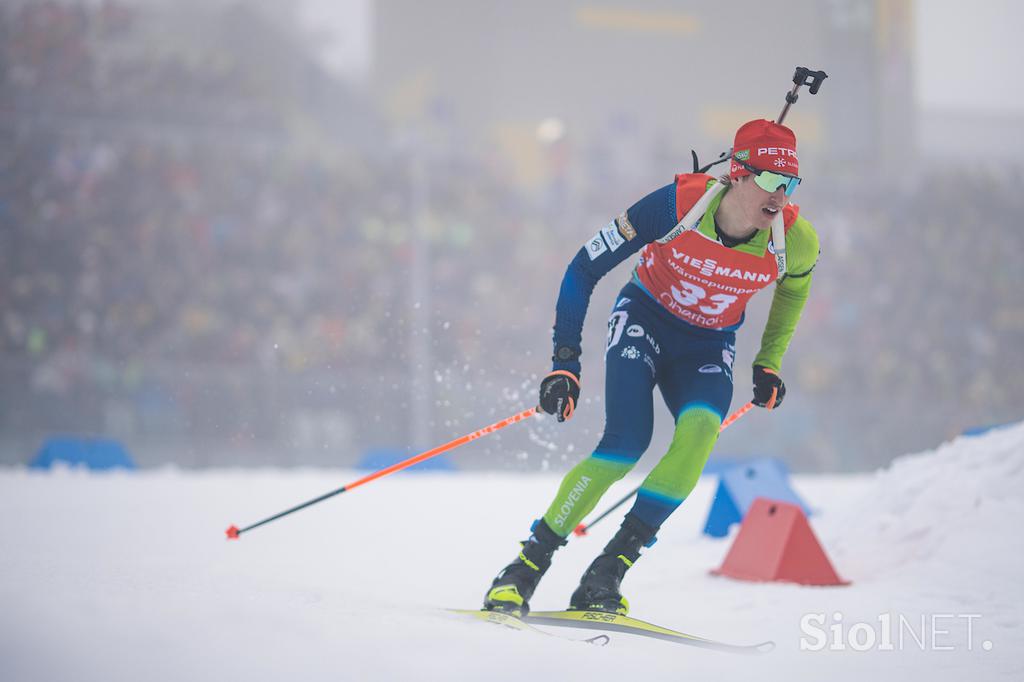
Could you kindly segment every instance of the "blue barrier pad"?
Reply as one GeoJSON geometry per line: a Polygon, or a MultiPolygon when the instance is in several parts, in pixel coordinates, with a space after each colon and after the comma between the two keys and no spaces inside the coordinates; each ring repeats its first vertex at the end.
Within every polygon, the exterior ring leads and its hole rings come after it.
{"type": "Polygon", "coordinates": [[[965,429],[961,434],[962,436],[973,437],[983,435],[992,431],[1017,424],[1018,422],[1009,422],[1005,423],[976,426],[965,429]]]}
{"type": "Polygon", "coordinates": [[[713,537],[725,537],[733,523],[740,523],[755,499],[760,497],[792,503],[801,507],[806,515],[810,515],[810,509],[791,487],[788,478],[788,470],[782,461],[776,458],[758,458],[723,471],[705,524],[704,533],[713,537]]]}
{"type": "Polygon", "coordinates": [[[133,470],[137,468],[130,455],[120,442],[110,439],[86,437],[61,436],[48,438],[28,465],[31,469],[49,469],[59,462],[70,465],[83,466],[91,470],[99,470],[122,469],[133,470]]]}
{"type": "Polygon", "coordinates": [[[779,458],[767,455],[760,455],[750,454],[743,456],[716,456],[713,454],[709,459],[702,471],[702,475],[719,475],[726,471],[735,467],[740,466],[753,461],[766,459],[772,461],[780,470],[784,476],[788,477],[790,472],[785,462],[779,458]]]}
{"type": "MultiPolygon", "coordinates": [[[[376,471],[394,465],[419,453],[391,448],[376,448],[367,451],[357,463],[356,468],[361,470],[376,471]]],[[[442,454],[409,467],[406,471],[419,472],[431,471],[436,472],[453,472],[458,469],[451,460],[442,454]]]]}

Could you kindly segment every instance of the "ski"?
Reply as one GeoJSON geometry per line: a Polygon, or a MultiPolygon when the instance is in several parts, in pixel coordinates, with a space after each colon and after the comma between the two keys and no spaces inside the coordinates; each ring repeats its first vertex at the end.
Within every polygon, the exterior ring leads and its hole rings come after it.
{"type": "Polygon", "coordinates": [[[775,644],[772,640],[750,645],[731,644],[684,633],[659,626],[630,617],[611,613],[591,611],[532,611],[523,619],[526,623],[546,626],[591,629],[622,633],[658,639],[679,644],[727,652],[747,654],[767,653],[775,648],[775,644]]]}
{"type": "Polygon", "coordinates": [[[468,616],[478,620],[521,631],[527,631],[546,636],[603,646],[610,642],[610,636],[603,634],[589,638],[579,639],[547,631],[536,627],[511,614],[495,611],[459,609],[448,609],[448,611],[459,615],[468,616]]]}

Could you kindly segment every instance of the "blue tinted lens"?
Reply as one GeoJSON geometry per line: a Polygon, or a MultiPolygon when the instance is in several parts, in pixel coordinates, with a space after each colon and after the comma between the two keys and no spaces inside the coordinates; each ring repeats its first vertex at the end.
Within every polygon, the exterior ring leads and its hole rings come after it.
{"type": "Polygon", "coordinates": [[[776,192],[780,187],[784,187],[786,197],[791,196],[802,180],[797,177],[788,176],[768,171],[763,171],[754,179],[758,185],[769,192],[776,192]]]}
{"type": "Polygon", "coordinates": [[[785,188],[785,195],[788,197],[792,195],[797,187],[801,183],[801,178],[782,174],[767,170],[760,170],[753,167],[746,163],[740,162],[740,164],[754,175],[755,183],[767,192],[772,193],[776,191],[781,187],[785,188]]]}

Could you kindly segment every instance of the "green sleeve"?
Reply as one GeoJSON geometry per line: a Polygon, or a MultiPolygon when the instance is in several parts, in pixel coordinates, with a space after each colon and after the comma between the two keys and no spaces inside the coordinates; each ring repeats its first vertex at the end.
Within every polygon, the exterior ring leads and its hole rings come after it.
{"type": "Polygon", "coordinates": [[[769,314],[762,337],[761,347],[753,363],[780,372],[783,357],[794,333],[809,294],[813,269],[817,261],[819,250],[818,237],[810,222],[799,216],[787,234],[786,242],[787,252],[787,274],[777,282],[769,314]]]}

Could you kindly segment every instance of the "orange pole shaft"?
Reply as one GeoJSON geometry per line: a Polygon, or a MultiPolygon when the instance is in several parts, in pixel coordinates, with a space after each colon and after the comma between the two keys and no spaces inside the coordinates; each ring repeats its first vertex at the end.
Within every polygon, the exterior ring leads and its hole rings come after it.
{"type": "Polygon", "coordinates": [[[525,419],[537,413],[537,408],[531,408],[476,431],[453,440],[447,443],[368,475],[345,486],[346,491],[351,490],[359,486],[400,470],[404,469],[458,447],[525,419]]]}
{"type": "Polygon", "coordinates": [[[752,402],[748,402],[725,419],[722,423],[720,429],[720,433],[737,420],[753,409],[754,405],[752,402]]]}
{"type": "Polygon", "coordinates": [[[227,539],[237,539],[241,534],[285,516],[392,473],[412,466],[420,462],[448,451],[530,417],[538,412],[540,408],[531,408],[427,451],[370,474],[347,485],[240,529],[233,525],[226,530],[227,539]]]}

